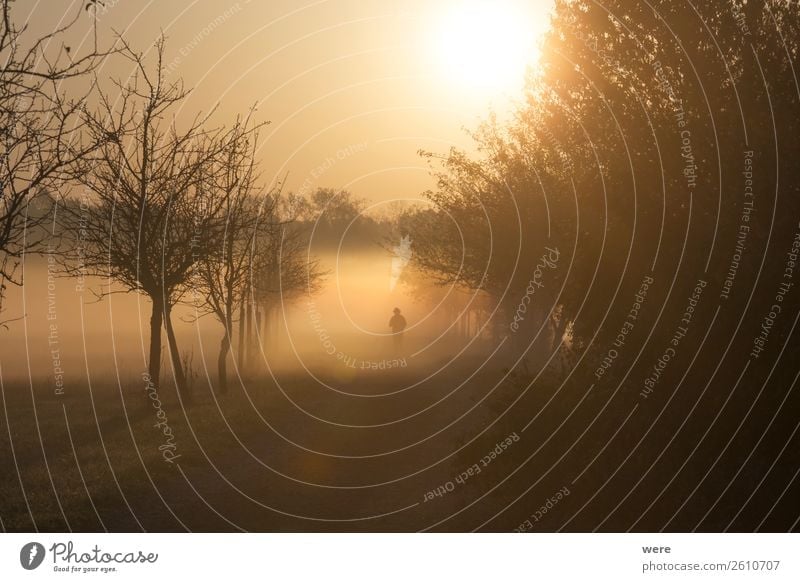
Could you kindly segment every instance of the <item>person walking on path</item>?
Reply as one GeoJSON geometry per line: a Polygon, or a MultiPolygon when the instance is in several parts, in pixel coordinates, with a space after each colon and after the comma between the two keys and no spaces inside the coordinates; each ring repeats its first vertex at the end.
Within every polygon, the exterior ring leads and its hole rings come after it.
{"type": "Polygon", "coordinates": [[[392,330],[394,341],[394,345],[395,355],[398,355],[402,351],[403,335],[404,331],[407,325],[407,322],[400,309],[396,307],[393,311],[395,313],[389,322],[389,326],[392,330]]]}

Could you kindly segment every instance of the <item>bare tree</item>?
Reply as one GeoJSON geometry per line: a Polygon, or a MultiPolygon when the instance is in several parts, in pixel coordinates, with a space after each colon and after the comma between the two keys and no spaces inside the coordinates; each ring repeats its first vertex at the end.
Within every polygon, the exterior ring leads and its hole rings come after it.
{"type": "Polygon", "coordinates": [[[316,291],[322,275],[316,260],[307,256],[305,239],[295,219],[296,205],[282,193],[280,185],[261,196],[255,159],[257,134],[246,129],[240,122],[234,129],[226,152],[220,159],[221,167],[214,187],[224,201],[225,227],[216,248],[201,259],[196,270],[196,282],[201,293],[199,307],[200,315],[213,314],[224,328],[218,359],[218,383],[221,394],[227,391],[227,361],[233,342],[234,325],[239,324],[239,369],[245,370],[252,361],[254,330],[280,297],[284,301],[290,300],[303,290],[316,291]]]}
{"type": "MultiPolygon", "coordinates": [[[[305,225],[297,220],[296,207],[291,196],[284,196],[278,190],[268,212],[259,212],[259,225],[253,249],[254,256],[252,274],[249,284],[245,314],[249,321],[256,320],[256,327],[267,330],[269,319],[274,312],[285,307],[301,296],[309,296],[318,292],[322,285],[326,273],[312,254],[305,225]]],[[[252,361],[253,333],[249,329],[240,343],[240,352],[246,361],[252,361]]],[[[267,341],[267,334],[263,333],[263,341],[267,341]]]]}
{"type": "Polygon", "coordinates": [[[94,144],[83,145],[79,137],[79,117],[83,99],[92,89],[91,83],[78,83],[86,79],[108,52],[100,52],[95,45],[85,56],[76,57],[64,42],[65,35],[77,26],[82,9],[64,26],[38,37],[30,32],[27,25],[16,27],[12,15],[13,0],[0,0],[0,311],[7,282],[18,286],[23,283],[19,265],[24,254],[41,248],[45,240],[42,232],[37,229],[47,217],[46,213],[30,214],[28,205],[36,197],[45,193],[58,193],[66,182],[74,177],[75,161],[90,152],[94,144]],[[63,84],[69,83],[81,89],[78,98],[67,98],[63,84]]]}
{"type": "MultiPolygon", "coordinates": [[[[166,83],[162,65],[163,39],[156,43],[156,70],[149,71],[143,56],[125,45],[122,54],[133,64],[134,72],[128,82],[113,81],[115,92],[112,98],[101,90],[98,110],[84,116],[87,131],[92,141],[101,144],[88,160],[80,181],[93,195],[93,201],[78,215],[73,210],[70,220],[80,222],[82,241],[79,260],[70,267],[84,274],[107,277],[126,292],[142,292],[153,302],[150,324],[149,375],[155,385],[159,384],[161,357],[161,327],[165,328],[174,376],[179,393],[186,393],[185,376],[172,324],[171,311],[186,292],[196,263],[207,253],[212,252],[213,242],[221,233],[221,216],[226,203],[225,197],[214,197],[205,186],[227,141],[226,131],[206,129],[208,116],[197,116],[179,130],[172,114],[188,95],[180,82],[166,83]]],[[[100,296],[116,291],[111,286],[99,291],[100,296]]]]}
{"type": "Polygon", "coordinates": [[[267,196],[261,204],[256,198],[258,187],[258,171],[255,159],[258,137],[257,128],[249,128],[249,119],[237,121],[229,136],[228,141],[218,160],[218,171],[214,172],[205,187],[216,197],[222,201],[221,211],[224,217],[224,230],[216,245],[199,258],[194,281],[199,291],[197,307],[201,315],[213,314],[224,329],[218,357],[218,386],[221,393],[227,392],[227,359],[232,345],[233,327],[236,322],[237,309],[243,304],[253,261],[252,249],[259,225],[259,212],[273,213],[275,197],[267,196]]]}

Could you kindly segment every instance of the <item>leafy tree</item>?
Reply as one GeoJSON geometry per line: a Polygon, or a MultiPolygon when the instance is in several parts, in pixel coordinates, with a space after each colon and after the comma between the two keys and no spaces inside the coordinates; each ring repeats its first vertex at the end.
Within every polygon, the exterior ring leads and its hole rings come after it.
{"type": "MultiPolygon", "coordinates": [[[[754,150],[755,164],[766,171],[759,179],[760,191],[791,191],[800,185],[797,166],[782,163],[778,174],[767,172],[780,160],[793,158],[798,147],[798,90],[791,66],[800,48],[800,10],[797,3],[777,0],[677,3],[664,1],[647,4],[618,1],[557,0],[540,67],[530,77],[527,99],[512,123],[500,127],[492,119],[474,136],[480,152],[476,157],[454,149],[442,158],[426,154],[437,163],[437,188],[428,194],[438,212],[419,215],[414,231],[416,263],[445,282],[455,282],[491,293],[501,305],[504,321],[511,322],[544,247],[558,248],[564,260],[545,289],[537,290],[538,311],[525,319],[529,336],[548,326],[551,347],[559,346],[568,326],[578,346],[592,339],[612,313],[606,308],[618,295],[631,296],[646,272],[666,279],[679,264],[682,272],[703,273],[709,263],[710,275],[722,276],[729,260],[716,241],[734,237],[740,221],[743,151],[754,150]],[[705,253],[683,253],[689,247],[709,250],[705,253]]],[[[771,230],[766,196],[751,245],[765,244],[771,230]]],[[[782,196],[777,220],[787,229],[797,211],[796,197],[782,196]]],[[[681,279],[682,289],[696,281],[693,275],[681,279]]],[[[742,266],[742,277],[758,263],[742,266]]],[[[523,346],[528,338],[511,335],[523,346]]]]}

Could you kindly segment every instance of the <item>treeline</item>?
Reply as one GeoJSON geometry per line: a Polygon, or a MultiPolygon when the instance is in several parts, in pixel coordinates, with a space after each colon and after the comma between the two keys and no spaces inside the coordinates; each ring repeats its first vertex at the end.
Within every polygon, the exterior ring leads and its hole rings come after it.
{"type": "MultiPolygon", "coordinates": [[[[530,73],[527,97],[511,123],[488,122],[474,135],[481,154],[475,157],[454,149],[444,157],[428,154],[438,175],[437,188],[427,194],[437,209],[409,217],[408,228],[415,232],[415,261],[439,280],[489,292],[498,308],[497,338],[506,336],[524,362],[542,356],[581,358],[592,372],[614,347],[625,319],[638,304],[642,313],[627,343],[637,349],[615,351],[633,362],[643,344],[658,355],[686,312],[699,280],[709,284],[693,317],[692,341],[699,343],[718,306],[722,315],[713,324],[711,345],[726,345],[739,328],[755,330],[775,295],[800,218],[800,165],[795,163],[800,146],[799,92],[795,60],[800,50],[800,9],[795,1],[772,0],[633,3],[620,1],[557,0],[539,68],[530,73]],[[643,306],[637,297],[647,278],[654,280],[643,306]]],[[[777,328],[772,340],[785,339],[786,327],[777,328]]],[[[749,352],[749,331],[737,349],[749,352]]]]}

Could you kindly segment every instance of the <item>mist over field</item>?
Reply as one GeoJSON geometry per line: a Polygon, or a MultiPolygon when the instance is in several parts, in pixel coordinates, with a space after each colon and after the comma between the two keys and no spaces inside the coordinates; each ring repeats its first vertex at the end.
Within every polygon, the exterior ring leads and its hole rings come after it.
{"type": "MultiPolygon", "coordinates": [[[[452,341],[457,334],[446,310],[468,305],[471,296],[463,291],[442,290],[418,275],[416,283],[410,273],[392,291],[392,253],[377,246],[373,248],[320,256],[322,268],[327,271],[325,288],[318,293],[289,299],[266,314],[256,341],[258,372],[303,373],[308,370],[339,376],[345,382],[351,370],[428,365],[449,359],[468,347],[466,341],[452,341]],[[395,307],[400,305],[410,321],[405,362],[397,365],[388,322],[395,307]],[[423,295],[416,292],[419,284],[430,286],[423,295]]],[[[117,390],[116,378],[126,387],[146,371],[150,301],[136,294],[119,292],[100,300],[95,294],[108,287],[108,282],[97,278],[76,279],[59,276],[54,267],[48,271],[47,257],[29,257],[25,264],[25,287],[11,289],[5,302],[10,315],[25,313],[24,323],[15,322],[15,340],[3,343],[3,377],[10,389],[27,389],[28,380],[55,390],[57,375],[69,391],[69,385],[85,384],[88,378],[103,378],[95,390],[117,390]]],[[[221,330],[211,316],[200,317],[189,292],[186,304],[175,311],[177,337],[184,357],[188,357],[199,385],[213,382],[221,330]]]]}

